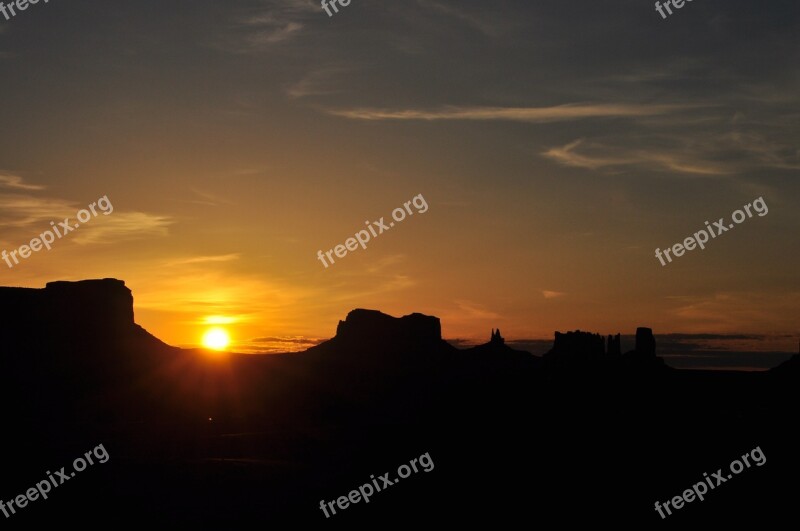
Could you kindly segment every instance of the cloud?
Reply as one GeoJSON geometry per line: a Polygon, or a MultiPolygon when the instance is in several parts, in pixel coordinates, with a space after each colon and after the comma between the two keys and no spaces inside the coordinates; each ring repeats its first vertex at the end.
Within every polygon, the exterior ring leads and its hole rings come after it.
{"type": "Polygon", "coordinates": [[[200,199],[177,199],[177,201],[186,203],[197,204],[205,206],[219,206],[220,204],[233,205],[234,203],[214,193],[201,190],[190,186],[190,191],[200,199]]]}
{"type": "Polygon", "coordinates": [[[689,106],[679,105],[611,104],[567,104],[558,106],[540,107],[486,107],[476,106],[468,107],[448,106],[437,110],[415,109],[406,109],[396,110],[372,108],[362,108],[339,110],[327,110],[329,114],[351,119],[366,120],[424,120],[429,121],[446,120],[513,121],[533,123],[544,123],[595,118],[641,117],[664,114],[688,109],[689,106]]]}
{"type": "Polygon", "coordinates": [[[112,243],[122,240],[127,240],[167,235],[167,229],[173,222],[169,217],[149,214],[143,212],[115,213],[107,216],[103,215],[92,219],[81,227],[73,236],[74,241],[79,244],[112,243]]]}
{"type": "Polygon", "coordinates": [[[754,159],[755,164],[780,169],[796,170],[800,169],[800,150],[793,146],[770,141],[762,135],[755,133],[743,133],[735,131],[726,136],[732,146],[754,159]]]}
{"type": "Polygon", "coordinates": [[[457,348],[468,348],[480,344],[477,340],[473,339],[455,338],[445,338],[445,341],[457,348]]]}
{"type": "Polygon", "coordinates": [[[319,68],[307,73],[298,81],[289,85],[286,89],[286,93],[292,98],[297,99],[313,96],[321,96],[340,93],[344,92],[344,88],[333,81],[352,71],[352,68],[340,66],[327,66],[319,68]]]}
{"type": "Polygon", "coordinates": [[[465,10],[466,6],[462,3],[458,3],[457,7],[447,5],[441,2],[428,0],[418,0],[418,3],[424,8],[442,13],[459,21],[469,27],[478,31],[488,37],[495,37],[502,34],[502,27],[496,23],[489,22],[487,15],[496,13],[490,11],[478,14],[469,13],[465,10]]]}
{"type": "Polygon", "coordinates": [[[549,158],[564,165],[592,169],[596,169],[609,166],[614,166],[632,164],[642,161],[639,157],[619,157],[615,158],[605,157],[593,157],[577,153],[576,150],[584,141],[581,138],[564,146],[551,148],[541,154],[545,157],[549,158]]]}
{"type": "Polygon", "coordinates": [[[164,265],[169,266],[174,266],[194,264],[222,262],[227,262],[239,259],[241,255],[238,253],[230,253],[232,254],[207,256],[199,256],[169,261],[164,265]]]}
{"type": "Polygon", "coordinates": [[[233,350],[239,352],[256,355],[292,353],[302,352],[327,340],[328,339],[297,337],[279,337],[270,337],[256,338],[249,341],[245,340],[236,344],[233,350]]]}
{"type": "Polygon", "coordinates": [[[659,338],[669,339],[678,341],[689,340],[759,340],[768,337],[762,334],[697,334],[675,333],[671,333],[669,334],[660,334],[659,338]]]}
{"type": "MultiPolygon", "coordinates": [[[[361,273],[365,277],[363,282],[354,285],[346,284],[341,284],[337,286],[332,286],[331,294],[326,296],[328,302],[341,303],[351,301],[358,301],[369,300],[383,294],[407,290],[415,286],[418,283],[408,275],[400,274],[392,274],[372,273],[368,271],[361,273]]],[[[349,275],[341,275],[345,278],[354,278],[349,275]]]]}
{"type": "Polygon", "coordinates": [[[579,139],[563,146],[551,148],[540,154],[545,157],[567,166],[579,167],[594,170],[605,168],[618,168],[628,166],[643,167],[652,170],[666,171],[705,176],[721,176],[735,173],[735,167],[730,164],[708,162],[698,154],[678,149],[674,152],[646,148],[632,149],[596,144],[589,144],[582,154],[578,151],[584,144],[584,139],[579,139]]]}
{"type": "Polygon", "coordinates": [[[406,259],[404,254],[393,254],[383,257],[369,260],[357,266],[351,265],[345,268],[326,270],[320,265],[318,272],[324,275],[329,275],[335,270],[336,283],[326,283],[326,289],[322,295],[327,303],[338,304],[370,300],[389,293],[405,291],[417,285],[417,281],[409,275],[398,272],[398,266],[406,259]]]}
{"type": "MultiPolygon", "coordinates": [[[[710,334],[704,333],[692,334],[675,333],[656,335],[658,355],[664,358],[667,364],[674,367],[686,369],[705,369],[764,370],[778,365],[790,357],[796,347],[796,336],[753,334],[710,334]]],[[[629,342],[634,340],[630,337],[629,342]]]]}
{"type": "Polygon", "coordinates": [[[74,215],[78,208],[73,203],[63,199],[13,194],[0,194],[0,226],[7,227],[25,227],[36,224],[47,225],[50,221],[61,220],[65,217],[74,215]]]}
{"type": "Polygon", "coordinates": [[[625,167],[633,167],[650,171],[670,172],[712,177],[738,174],[748,171],[758,171],[767,168],[778,170],[800,170],[800,149],[755,132],[743,133],[737,130],[714,133],[704,128],[677,132],[665,131],[655,134],[644,132],[637,135],[624,135],[599,141],[589,141],[578,139],[562,146],[552,147],[543,151],[541,155],[562,165],[596,170],[607,169],[617,171],[625,167]]]}
{"type": "Polygon", "coordinates": [[[233,26],[233,30],[227,38],[228,42],[224,47],[233,52],[240,53],[263,51],[275,45],[289,40],[301,34],[305,26],[305,22],[312,16],[319,15],[319,5],[309,0],[266,0],[266,5],[257,12],[251,12],[238,18],[233,26]]]}
{"type": "Polygon", "coordinates": [[[266,343],[270,344],[281,343],[297,345],[316,345],[325,341],[327,339],[318,338],[296,337],[260,337],[249,340],[252,343],[266,343]]]}
{"type": "Polygon", "coordinates": [[[404,254],[392,254],[378,259],[369,263],[369,264],[364,267],[367,273],[374,274],[384,273],[386,270],[390,271],[398,266],[397,265],[405,261],[406,257],[404,254]]]}
{"type": "Polygon", "coordinates": [[[287,40],[303,28],[302,24],[295,22],[290,22],[277,26],[268,27],[253,34],[248,37],[248,42],[255,47],[260,47],[260,45],[278,43],[287,40]]]}
{"type": "Polygon", "coordinates": [[[20,190],[42,190],[46,187],[39,185],[23,184],[23,178],[18,176],[0,173],[0,187],[10,188],[20,190]]]}
{"type": "Polygon", "coordinates": [[[545,299],[553,299],[562,297],[566,295],[566,293],[555,291],[544,290],[542,293],[545,299]]]}
{"type": "Polygon", "coordinates": [[[675,296],[668,298],[674,306],[669,311],[675,328],[691,333],[720,333],[745,334],[752,330],[760,330],[775,334],[796,330],[796,321],[793,317],[800,306],[800,292],[787,289],[780,292],[719,292],[698,296],[675,296]]]}
{"type": "Polygon", "coordinates": [[[481,304],[466,300],[456,300],[454,302],[459,310],[463,318],[468,319],[477,319],[481,320],[496,319],[500,319],[501,317],[498,313],[491,311],[481,304]]]}
{"type": "MultiPolygon", "coordinates": [[[[4,239],[30,239],[32,229],[36,233],[50,229],[50,222],[60,223],[66,218],[74,227],[77,212],[86,207],[69,200],[51,197],[42,197],[19,194],[0,194],[0,226],[19,230],[20,234],[4,233],[4,239]]],[[[169,217],[150,214],[142,212],[113,212],[107,215],[98,210],[98,215],[92,217],[69,234],[69,238],[77,244],[102,243],[111,243],[122,240],[166,235],[167,227],[173,222],[169,217]]],[[[44,188],[23,184],[18,178],[0,179],[0,186],[5,185],[17,189],[31,189],[36,190],[44,188]]]]}

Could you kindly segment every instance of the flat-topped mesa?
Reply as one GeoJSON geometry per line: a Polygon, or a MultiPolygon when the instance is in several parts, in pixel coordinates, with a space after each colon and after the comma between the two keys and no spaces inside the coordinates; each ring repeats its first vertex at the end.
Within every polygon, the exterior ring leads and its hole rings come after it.
{"type": "Polygon", "coordinates": [[[134,332],[133,296],[123,281],[107,278],[74,282],[61,281],[48,283],[44,289],[0,287],[0,332],[14,344],[42,343],[70,338],[103,339],[111,337],[122,337],[134,332]]]}
{"type": "Polygon", "coordinates": [[[390,347],[413,348],[432,346],[438,346],[442,341],[440,320],[436,317],[415,313],[398,318],[393,317],[375,310],[357,309],[350,312],[344,321],[339,322],[334,340],[338,344],[359,349],[379,347],[390,347]]]}
{"type": "Polygon", "coordinates": [[[131,290],[126,287],[124,281],[110,278],[100,280],[88,280],[76,282],[59,281],[48,283],[45,288],[46,298],[52,310],[64,319],[59,319],[62,326],[91,327],[100,327],[118,332],[134,327],[133,297],[131,290]]]}
{"type": "Polygon", "coordinates": [[[605,346],[603,337],[598,334],[589,333],[576,330],[577,331],[567,333],[555,332],[554,344],[549,354],[565,356],[579,356],[584,357],[591,356],[595,356],[599,357],[605,355],[605,346]]]}

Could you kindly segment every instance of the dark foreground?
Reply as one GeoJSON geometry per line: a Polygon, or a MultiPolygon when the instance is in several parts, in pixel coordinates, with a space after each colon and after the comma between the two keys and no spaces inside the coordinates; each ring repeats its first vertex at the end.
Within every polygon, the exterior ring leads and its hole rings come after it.
{"type": "Polygon", "coordinates": [[[485,524],[494,528],[606,523],[641,528],[749,522],[767,528],[795,521],[797,454],[798,358],[766,373],[718,373],[678,371],[664,367],[657,357],[635,352],[620,356],[588,356],[576,351],[539,359],[497,343],[459,352],[436,336],[437,319],[425,317],[388,321],[369,312],[349,317],[333,340],[302,354],[264,357],[234,357],[219,361],[165,346],[137,327],[121,324],[111,311],[76,314],[57,325],[37,310],[5,314],[4,334],[13,337],[2,350],[3,462],[0,498],[7,503],[64,466],[68,475],[74,460],[102,443],[110,459],[90,466],[49,493],[0,521],[8,528],[38,528],[41,524],[75,522],[87,529],[163,524],[204,529],[244,529],[256,525],[305,524],[363,529],[413,524],[485,524]],[[432,464],[389,487],[341,510],[335,500],[388,473],[387,480],[398,480],[398,467],[425,454],[432,464]],[[654,506],[679,496],[721,468],[725,482],[662,520],[654,506]],[[728,479],[729,464],[758,447],[765,460],[728,479]],[[326,519],[320,501],[333,502],[337,512],[326,519]],[[87,334],[85,320],[97,320],[87,334]]]}

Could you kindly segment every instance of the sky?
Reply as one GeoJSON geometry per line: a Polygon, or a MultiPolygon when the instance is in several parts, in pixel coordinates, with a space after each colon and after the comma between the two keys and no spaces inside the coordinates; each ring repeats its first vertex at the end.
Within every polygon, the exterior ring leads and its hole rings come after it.
{"type": "Polygon", "coordinates": [[[134,294],[136,321],[168,344],[194,347],[211,324],[225,326],[240,352],[297,350],[334,335],[337,322],[355,308],[377,309],[396,316],[417,312],[439,316],[445,337],[466,343],[487,340],[492,327],[518,342],[550,339],[556,329],[631,334],[641,325],[695,344],[711,335],[748,339],[747,351],[796,352],[800,330],[799,244],[800,92],[797,2],[787,1],[696,0],[663,19],[648,0],[587,1],[355,0],[329,18],[318,2],[295,0],[139,0],[135,1],[55,0],[30,6],[6,21],[0,14],[0,249],[12,251],[104,196],[113,207],[11,268],[0,261],[0,285],[42,287],[49,281],[112,277],[123,279],[134,294]],[[668,248],[760,198],[768,209],[662,266],[654,250],[668,248]],[[317,258],[381,219],[417,196],[425,199],[426,211],[410,206],[411,215],[327,267],[317,258]]]}

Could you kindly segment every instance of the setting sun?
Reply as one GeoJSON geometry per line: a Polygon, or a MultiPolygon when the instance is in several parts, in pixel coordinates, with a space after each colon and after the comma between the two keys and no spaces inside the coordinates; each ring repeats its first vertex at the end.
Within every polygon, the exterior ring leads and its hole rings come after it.
{"type": "Polygon", "coordinates": [[[209,330],[204,334],[202,341],[203,345],[207,348],[215,350],[224,350],[230,343],[230,336],[224,329],[216,327],[209,330]]]}

